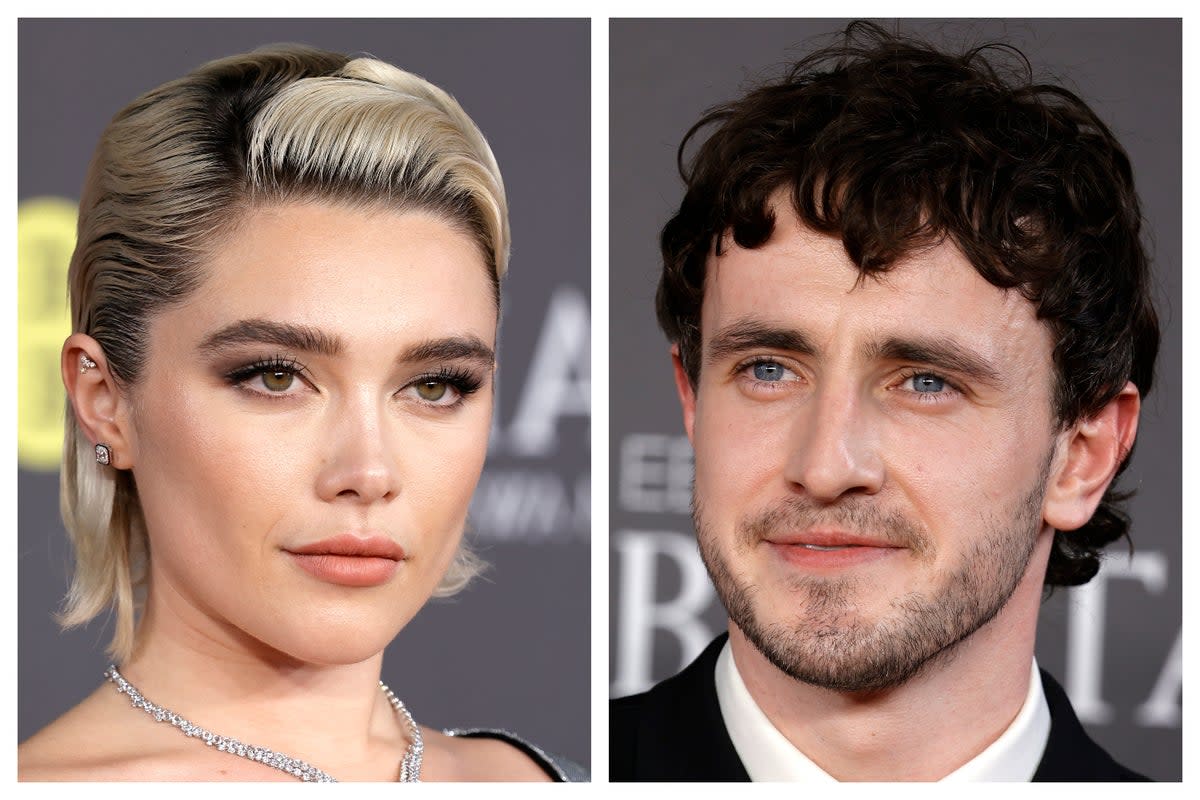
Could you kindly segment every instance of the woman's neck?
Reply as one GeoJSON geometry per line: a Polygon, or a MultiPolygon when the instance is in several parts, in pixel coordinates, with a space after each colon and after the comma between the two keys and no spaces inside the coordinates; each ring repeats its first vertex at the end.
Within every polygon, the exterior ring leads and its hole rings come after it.
{"type": "MultiPolygon", "coordinates": [[[[193,608],[152,595],[139,625],[133,655],[120,668],[125,678],[151,701],[215,733],[303,759],[334,775],[398,762],[391,757],[408,747],[408,732],[379,687],[383,653],[353,664],[317,664],[304,662],[266,646],[230,624],[221,624],[193,608]]],[[[164,728],[163,737],[174,732],[164,728]]]]}

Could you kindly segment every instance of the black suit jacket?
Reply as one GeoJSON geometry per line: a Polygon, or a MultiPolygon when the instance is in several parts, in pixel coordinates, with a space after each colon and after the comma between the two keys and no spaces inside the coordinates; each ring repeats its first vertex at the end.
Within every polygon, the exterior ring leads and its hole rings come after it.
{"type": "MultiPolygon", "coordinates": [[[[716,660],[728,636],[724,634],[713,641],[695,661],[678,674],[641,694],[614,700],[610,706],[610,781],[749,781],[749,777],[736,752],[720,712],[714,681],[716,660]]],[[[1051,728],[1045,752],[1032,780],[1036,781],[1143,781],[1148,779],[1118,764],[1088,736],[1077,718],[1062,687],[1043,670],[1041,677],[1051,717],[1051,728]]]]}

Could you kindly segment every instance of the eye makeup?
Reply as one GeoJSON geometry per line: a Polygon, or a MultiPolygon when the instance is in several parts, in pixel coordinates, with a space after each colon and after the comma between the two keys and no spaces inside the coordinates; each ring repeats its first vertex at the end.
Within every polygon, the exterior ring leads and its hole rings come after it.
{"type": "Polygon", "coordinates": [[[295,392],[288,392],[295,384],[295,378],[304,379],[307,368],[293,357],[282,355],[275,355],[242,364],[225,372],[224,377],[229,384],[240,390],[254,395],[275,398],[283,397],[295,392]],[[252,388],[255,378],[260,380],[261,388],[252,388]]]}
{"type": "MultiPolygon", "coordinates": [[[[308,368],[294,357],[282,353],[242,362],[235,366],[221,371],[224,382],[236,389],[257,397],[280,399],[297,394],[297,379],[315,389],[315,384],[308,378],[308,368]]],[[[457,407],[483,386],[486,380],[486,371],[471,368],[465,365],[447,364],[423,370],[395,391],[424,406],[441,410],[450,410],[457,407]]]]}
{"type": "Polygon", "coordinates": [[[428,406],[440,409],[452,409],[457,407],[483,386],[484,377],[477,372],[458,365],[448,365],[419,375],[407,384],[402,391],[409,391],[416,401],[428,406]]]}

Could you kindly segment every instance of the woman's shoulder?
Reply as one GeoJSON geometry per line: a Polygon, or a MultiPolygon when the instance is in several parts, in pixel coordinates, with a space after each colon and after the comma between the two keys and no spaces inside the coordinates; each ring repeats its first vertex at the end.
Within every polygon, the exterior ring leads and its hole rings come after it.
{"type": "Polygon", "coordinates": [[[18,745],[18,781],[50,781],[103,780],[116,777],[127,771],[130,752],[121,752],[119,740],[102,734],[106,729],[107,709],[96,691],[78,704],[18,745]]]}
{"type": "MultiPolygon", "coordinates": [[[[186,743],[159,736],[144,738],[127,729],[124,736],[111,736],[128,709],[115,695],[102,687],[18,746],[18,781],[238,780],[255,779],[244,771],[261,766],[225,757],[205,748],[180,750],[186,743]]],[[[440,731],[423,727],[426,779],[436,781],[588,781],[587,773],[569,761],[553,756],[511,732],[485,728],[440,731]]],[[[280,778],[272,773],[257,778],[280,778]]]]}
{"type": "Polygon", "coordinates": [[[474,781],[588,781],[587,772],[573,762],[550,754],[523,738],[507,730],[487,728],[462,728],[443,731],[429,731],[424,735],[427,752],[431,748],[444,754],[443,766],[450,766],[455,776],[444,776],[451,780],[474,781]]]}
{"type": "Polygon", "coordinates": [[[212,775],[224,772],[180,758],[170,739],[141,737],[120,724],[120,718],[128,713],[125,707],[111,690],[101,686],[77,705],[18,745],[17,780],[27,782],[50,781],[123,781],[212,780],[212,775]],[[123,730],[121,736],[111,735],[117,729],[123,730]]]}

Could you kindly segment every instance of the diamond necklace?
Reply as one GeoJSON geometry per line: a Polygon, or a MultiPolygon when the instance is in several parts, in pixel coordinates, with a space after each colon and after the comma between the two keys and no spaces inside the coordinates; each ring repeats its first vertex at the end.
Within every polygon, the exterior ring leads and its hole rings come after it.
{"type": "MultiPolygon", "coordinates": [[[[135,708],[142,708],[158,722],[168,722],[189,737],[201,738],[208,746],[278,769],[306,782],[337,782],[334,778],[316,767],[305,762],[268,749],[246,744],[234,739],[216,734],[192,723],[177,714],[148,700],[120,674],[115,665],[110,665],[103,675],[115,684],[118,691],[129,696],[135,708]]],[[[423,742],[419,728],[403,703],[381,680],[379,686],[396,712],[407,726],[412,739],[400,763],[400,782],[419,782],[423,752],[423,742]]]]}

